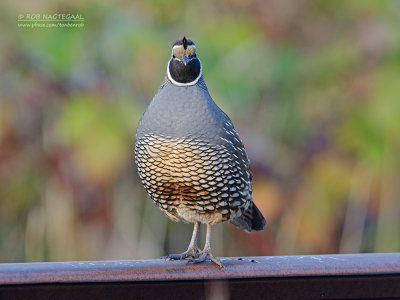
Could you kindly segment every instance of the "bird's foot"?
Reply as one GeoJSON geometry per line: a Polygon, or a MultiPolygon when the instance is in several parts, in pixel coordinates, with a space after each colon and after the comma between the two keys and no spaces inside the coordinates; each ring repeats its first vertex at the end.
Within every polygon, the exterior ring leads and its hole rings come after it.
{"type": "Polygon", "coordinates": [[[223,268],[223,266],[221,262],[216,258],[213,255],[211,251],[211,249],[206,249],[199,253],[198,257],[194,257],[189,259],[189,262],[194,264],[203,262],[209,259],[214,263],[221,268],[223,268]]]}
{"type": "Polygon", "coordinates": [[[183,260],[187,258],[198,258],[200,255],[200,249],[197,247],[194,247],[190,248],[186,251],[182,253],[178,254],[168,254],[167,256],[163,256],[162,258],[170,260],[183,260]]]}

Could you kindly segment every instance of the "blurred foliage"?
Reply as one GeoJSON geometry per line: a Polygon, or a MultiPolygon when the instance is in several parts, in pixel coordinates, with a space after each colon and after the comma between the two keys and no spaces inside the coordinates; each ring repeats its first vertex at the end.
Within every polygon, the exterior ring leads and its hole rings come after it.
{"type": "Polygon", "coordinates": [[[254,174],[254,199],[269,222],[266,230],[249,235],[228,224],[215,226],[213,241],[214,253],[219,256],[400,251],[400,173],[400,100],[400,6],[398,1],[359,1],[231,0],[198,2],[179,0],[127,1],[111,2],[7,1],[0,4],[0,262],[61,260],[154,258],[167,253],[183,251],[190,240],[191,226],[169,222],[149,199],[139,181],[133,159],[134,134],[138,120],[163,80],[173,41],[185,35],[195,41],[208,87],[216,103],[230,115],[246,146],[254,174]],[[29,13],[70,13],[81,13],[85,18],[85,28],[17,28],[17,15],[29,13]]]}

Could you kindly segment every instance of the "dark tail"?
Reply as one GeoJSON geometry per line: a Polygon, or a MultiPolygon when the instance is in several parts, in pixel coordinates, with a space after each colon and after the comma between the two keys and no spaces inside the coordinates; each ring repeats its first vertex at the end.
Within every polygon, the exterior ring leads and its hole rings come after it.
{"type": "Polygon", "coordinates": [[[253,202],[252,201],[248,209],[239,217],[234,218],[230,222],[239,228],[244,230],[248,232],[250,232],[253,230],[263,230],[266,225],[266,221],[265,219],[259,210],[253,202]]]}

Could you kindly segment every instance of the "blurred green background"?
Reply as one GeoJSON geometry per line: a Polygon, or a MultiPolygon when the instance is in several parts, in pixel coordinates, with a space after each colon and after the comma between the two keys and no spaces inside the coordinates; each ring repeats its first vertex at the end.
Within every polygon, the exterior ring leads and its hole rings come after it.
{"type": "Polygon", "coordinates": [[[211,240],[215,256],[270,255],[400,251],[400,1],[345,1],[249,0],[195,1],[171,0],[98,2],[80,1],[5,1],[0,2],[0,262],[155,258],[165,254],[185,251],[190,239],[193,225],[170,222],[148,197],[138,179],[133,157],[134,136],[138,121],[163,80],[173,41],[185,35],[195,41],[209,90],[215,101],[232,119],[245,144],[254,174],[254,200],[268,221],[266,230],[251,234],[238,230],[228,223],[215,226],[211,240]],[[28,13],[79,13],[85,17],[84,28],[18,28],[17,15],[28,13]]]}

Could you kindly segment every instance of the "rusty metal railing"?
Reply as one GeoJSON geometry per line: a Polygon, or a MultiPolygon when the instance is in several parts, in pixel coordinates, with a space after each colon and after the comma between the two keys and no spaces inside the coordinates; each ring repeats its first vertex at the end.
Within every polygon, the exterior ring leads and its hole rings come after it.
{"type": "Polygon", "coordinates": [[[221,269],[210,263],[193,265],[185,261],[166,261],[162,259],[148,260],[65,262],[22,263],[10,263],[0,264],[0,298],[53,299],[188,299],[307,299],[346,299],[373,298],[400,299],[400,253],[384,253],[380,254],[305,255],[301,256],[244,257],[240,258],[220,258],[225,267],[221,269]]]}

